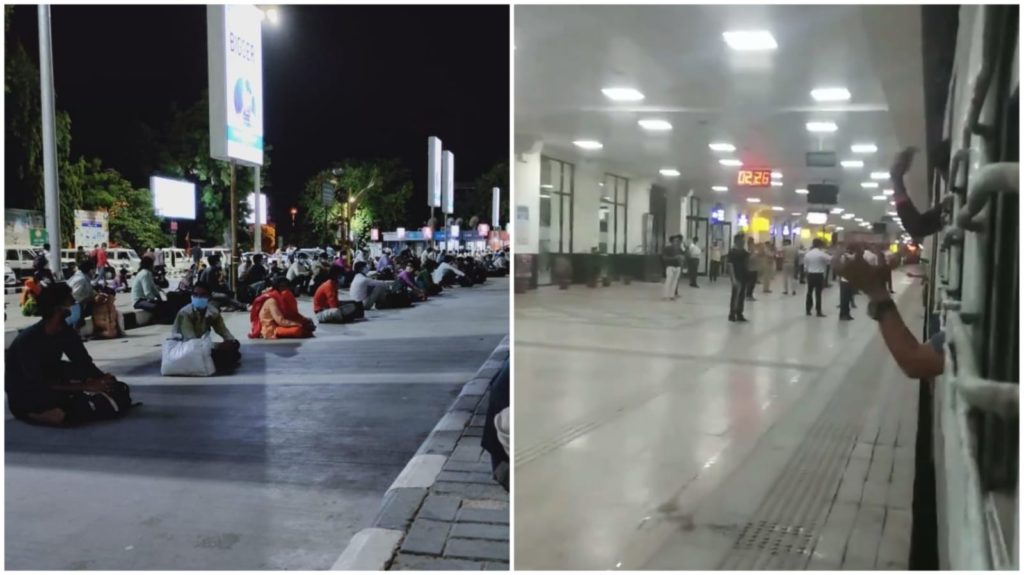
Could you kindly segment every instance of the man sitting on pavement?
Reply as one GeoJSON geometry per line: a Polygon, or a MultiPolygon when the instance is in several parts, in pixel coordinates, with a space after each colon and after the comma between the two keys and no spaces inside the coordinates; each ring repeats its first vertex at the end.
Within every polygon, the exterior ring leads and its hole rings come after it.
{"type": "Polygon", "coordinates": [[[143,257],[140,263],[140,268],[133,279],[132,292],[133,307],[153,313],[159,322],[167,315],[166,304],[162,297],[160,289],[156,286],[152,272],[154,264],[153,258],[143,257]]]}
{"type": "Polygon", "coordinates": [[[72,291],[72,295],[81,308],[81,317],[84,319],[91,316],[94,304],[98,297],[106,297],[104,293],[98,295],[92,284],[96,263],[89,259],[85,259],[73,276],[68,280],[68,284],[72,291]]]}
{"type": "Polygon", "coordinates": [[[426,292],[418,287],[415,280],[416,267],[418,262],[414,258],[409,258],[401,272],[399,274],[397,280],[410,288],[415,299],[419,301],[424,301],[428,298],[426,292]]]}
{"type": "Polygon", "coordinates": [[[344,272],[343,268],[335,265],[331,267],[329,277],[318,287],[313,299],[313,308],[316,319],[321,323],[344,323],[344,317],[340,308],[337,294],[340,286],[340,279],[344,272]]]}
{"type": "Polygon", "coordinates": [[[55,283],[43,289],[38,301],[41,320],[18,334],[6,352],[5,389],[11,413],[18,419],[48,425],[62,425],[78,423],[88,418],[88,410],[82,410],[92,400],[91,393],[113,393],[118,384],[114,376],[102,372],[95,364],[71,324],[74,319],[72,309],[76,304],[70,287],[65,283],[55,283]],[[62,361],[65,354],[70,361],[62,361]]]}
{"type": "Polygon", "coordinates": [[[177,313],[172,329],[172,338],[184,341],[201,338],[213,331],[223,338],[222,342],[215,344],[212,353],[212,359],[218,373],[230,372],[237,368],[241,360],[240,343],[227,328],[220,312],[214,307],[208,306],[213,292],[209,285],[201,281],[193,286],[190,304],[185,306],[177,313]]]}
{"type": "Polygon", "coordinates": [[[224,311],[231,311],[244,310],[246,305],[234,299],[234,294],[225,281],[225,275],[222,268],[220,255],[212,254],[207,257],[209,265],[199,276],[199,282],[205,283],[212,291],[212,299],[224,311]]]}
{"type": "Polygon", "coordinates": [[[454,258],[448,254],[444,259],[434,270],[432,274],[432,278],[434,283],[442,287],[449,287],[455,284],[455,277],[462,277],[466,275],[456,267],[452,265],[454,258]]]}
{"type": "Polygon", "coordinates": [[[386,293],[388,284],[386,281],[371,279],[366,276],[366,270],[367,266],[366,262],[357,262],[354,267],[355,274],[352,280],[350,291],[350,296],[353,300],[362,302],[365,310],[373,309],[378,302],[382,299],[386,293]]]}

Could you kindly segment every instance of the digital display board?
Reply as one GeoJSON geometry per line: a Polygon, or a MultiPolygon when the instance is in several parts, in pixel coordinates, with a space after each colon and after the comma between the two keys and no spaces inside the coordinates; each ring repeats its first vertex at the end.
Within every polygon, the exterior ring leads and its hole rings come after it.
{"type": "Polygon", "coordinates": [[[234,160],[249,166],[262,166],[264,159],[263,92],[262,61],[262,27],[263,11],[253,6],[224,4],[207,6],[207,38],[209,102],[210,147],[211,157],[225,161],[234,160]]]}
{"type": "Polygon", "coordinates": [[[196,220],[196,187],[194,183],[186,181],[178,180],[156,176],[151,176],[150,185],[156,216],[175,219],[196,220]]]}
{"type": "Polygon", "coordinates": [[[737,177],[736,184],[740,187],[770,187],[771,183],[771,169],[741,169],[737,171],[737,177]]]}

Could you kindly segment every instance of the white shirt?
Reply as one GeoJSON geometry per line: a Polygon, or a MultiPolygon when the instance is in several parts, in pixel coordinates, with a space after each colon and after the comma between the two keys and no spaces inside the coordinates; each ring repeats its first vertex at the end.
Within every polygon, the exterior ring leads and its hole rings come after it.
{"type": "Polygon", "coordinates": [[[701,256],[702,252],[696,243],[692,243],[689,247],[688,254],[690,258],[698,258],[701,256]]]}
{"type": "Polygon", "coordinates": [[[350,298],[357,301],[364,301],[369,295],[371,289],[379,285],[387,285],[387,282],[368,278],[365,274],[359,273],[353,278],[352,283],[349,289],[350,298]]]}
{"type": "Polygon", "coordinates": [[[443,262],[433,271],[432,276],[433,281],[438,284],[441,282],[448,271],[452,271],[458,276],[464,276],[465,274],[456,268],[445,262],[443,262]]]}
{"type": "Polygon", "coordinates": [[[878,266],[878,259],[876,254],[868,251],[864,251],[863,255],[863,259],[868,263],[873,266],[878,266]]]}
{"type": "Polygon", "coordinates": [[[75,301],[81,303],[85,301],[90,300],[95,296],[95,291],[92,286],[90,278],[81,270],[78,270],[67,282],[72,291],[72,294],[75,301]]]}
{"type": "Polygon", "coordinates": [[[831,261],[831,257],[823,251],[817,248],[813,248],[804,255],[804,262],[806,273],[810,274],[814,273],[821,274],[825,273],[831,261]]]}

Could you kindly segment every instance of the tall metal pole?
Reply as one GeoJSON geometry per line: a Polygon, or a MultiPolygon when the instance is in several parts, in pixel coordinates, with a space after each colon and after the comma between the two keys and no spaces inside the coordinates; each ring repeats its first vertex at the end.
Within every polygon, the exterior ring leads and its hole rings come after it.
{"type": "Polygon", "coordinates": [[[235,271],[237,263],[237,254],[238,250],[237,239],[237,187],[236,164],[233,159],[230,164],[230,174],[231,178],[230,193],[230,226],[231,260],[227,267],[229,275],[229,282],[233,291],[237,292],[237,275],[235,271]]]}
{"type": "Polygon", "coordinates": [[[261,187],[260,182],[261,170],[261,166],[255,166],[255,173],[254,196],[255,217],[254,236],[254,252],[258,253],[262,253],[261,234],[261,200],[260,195],[261,187]]]}
{"type": "Polygon", "coordinates": [[[53,88],[52,47],[50,29],[50,5],[39,5],[38,10],[38,18],[40,53],[40,73],[44,182],[45,215],[50,251],[48,255],[50,266],[55,280],[59,281],[63,279],[60,252],[62,244],[61,236],[56,137],[55,132],[55,106],[53,88]]]}

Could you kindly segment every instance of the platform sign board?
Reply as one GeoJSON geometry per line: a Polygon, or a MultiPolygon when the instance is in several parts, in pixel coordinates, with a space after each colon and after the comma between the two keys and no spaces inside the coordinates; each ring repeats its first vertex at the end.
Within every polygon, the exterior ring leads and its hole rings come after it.
{"type": "Polygon", "coordinates": [[[321,196],[323,206],[326,207],[330,206],[334,201],[335,197],[334,194],[335,190],[330,184],[324,183],[322,187],[321,196]]]}
{"type": "Polygon", "coordinates": [[[454,154],[450,151],[445,150],[442,155],[442,193],[441,204],[442,212],[446,214],[452,214],[454,211],[454,154]]]}
{"type": "Polygon", "coordinates": [[[94,211],[74,210],[74,243],[75,247],[82,246],[89,249],[103,243],[109,243],[109,218],[107,211],[94,211]]]}
{"type": "Polygon", "coordinates": [[[262,166],[264,159],[263,90],[262,79],[262,26],[263,12],[251,4],[207,5],[208,75],[210,142],[210,157],[226,161],[233,160],[249,166],[262,166]]]}
{"type": "MultiPolygon", "coordinates": [[[[245,224],[254,225],[256,221],[255,193],[250,193],[247,197],[247,204],[249,208],[249,213],[245,219],[245,224]]],[[[267,224],[267,213],[269,208],[266,193],[260,193],[260,205],[259,222],[262,226],[267,224]]]]}
{"type": "Polygon", "coordinates": [[[428,205],[435,208],[441,207],[442,189],[442,143],[440,139],[432,136],[428,138],[428,205]]]}
{"type": "Polygon", "coordinates": [[[45,221],[43,213],[39,211],[8,208],[4,210],[5,235],[4,240],[6,245],[42,245],[45,240],[34,243],[37,237],[41,238],[40,231],[45,235],[45,221]]]}

